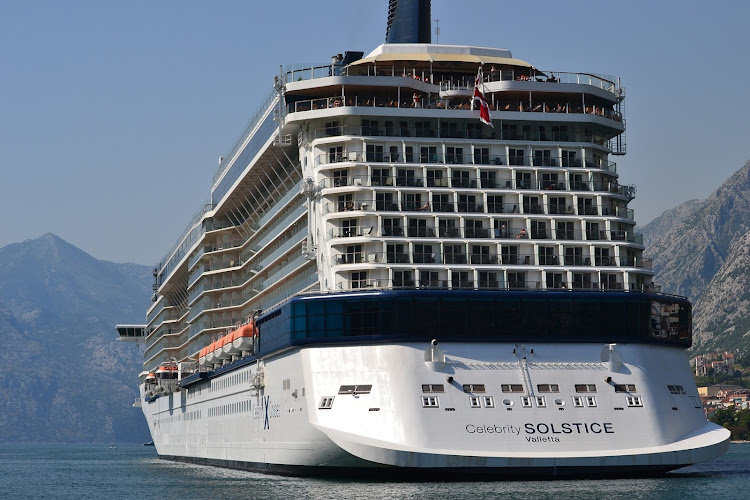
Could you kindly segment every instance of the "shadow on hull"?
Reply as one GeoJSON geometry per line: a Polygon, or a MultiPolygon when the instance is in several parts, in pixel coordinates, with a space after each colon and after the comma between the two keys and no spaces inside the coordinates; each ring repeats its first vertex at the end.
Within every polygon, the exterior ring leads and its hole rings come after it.
{"type": "Polygon", "coordinates": [[[499,468],[404,468],[380,465],[357,467],[303,466],[275,464],[164,455],[158,458],[165,460],[199,465],[219,467],[258,473],[286,476],[340,479],[362,479],[388,481],[421,482],[494,481],[576,479],[610,479],[660,477],[671,471],[694,464],[617,467],[612,466],[598,467],[585,466],[577,467],[499,468]]]}

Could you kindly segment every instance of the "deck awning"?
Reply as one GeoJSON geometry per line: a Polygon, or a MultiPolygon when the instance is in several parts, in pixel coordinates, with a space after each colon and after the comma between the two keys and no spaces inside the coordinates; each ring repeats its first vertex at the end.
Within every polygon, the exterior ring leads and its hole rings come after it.
{"type": "Polygon", "coordinates": [[[359,66],[374,63],[391,63],[397,61],[409,64],[413,64],[419,62],[450,62],[465,63],[503,65],[532,68],[532,65],[520,59],[482,55],[462,54],[441,54],[419,53],[382,53],[374,56],[370,56],[351,63],[348,67],[359,66]]]}

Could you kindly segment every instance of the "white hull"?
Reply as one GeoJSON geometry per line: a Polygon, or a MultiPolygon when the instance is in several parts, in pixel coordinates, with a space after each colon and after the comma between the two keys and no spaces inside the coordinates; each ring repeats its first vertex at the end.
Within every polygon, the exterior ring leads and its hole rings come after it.
{"type": "Polygon", "coordinates": [[[344,468],[358,468],[363,472],[373,472],[385,465],[415,472],[450,468],[461,474],[514,475],[625,475],[650,471],[659,472],[711,459],[727,450],[730,432],[706,421],[682,348],[618,344],[622,367],[601,361],[602,344],[452,344],[442,346],[448,361],[443,367],[425,362],[425,344],[302,348],[264,360],[262,368],[265,387],[257,391],[249,387],[258,369],[254,363],[213,379],[211,391],[205,381],[201,390],[182,391],[142,405],[160,457],[258,470],[321,474],[344,468]],[[595,384],[594,399],[576,408],[575,384],[595,384]],[[522,393],[501,392],[503,384],[522,384],[534,393],[531,407],[523,407],[522,393]],[[463,384],[485,385],[479,407],[471,407],[470,394],[463,391],[463,384]],[[372,385],[370,394],[338,394],[341,385],[372,385]],[[538,384],[558,384],[558,393],[538,393],[538,384]],[[423,384],[443,385],[445,392],[423,393],[423,384]],[[615,392],[614,384],[635,384],[632,393],[615,392]],[[438,407],[423,407],[422,397],[436,395],[438,407]],[[638,395],[643,406],[628,406],[627,395],[638,395]],[[330,410],[318,408],[325,397],[334,397],[330,410]],[[668,386],[684,386],[686,394],[671,394],[668,386]],[[536,397],[544,397],[546,407],[540,407],[536,397]]]}

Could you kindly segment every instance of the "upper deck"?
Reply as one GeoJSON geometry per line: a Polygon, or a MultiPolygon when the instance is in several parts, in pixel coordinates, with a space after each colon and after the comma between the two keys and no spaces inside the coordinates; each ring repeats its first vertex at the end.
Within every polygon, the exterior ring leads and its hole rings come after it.
{"type": "Polygon", "coordinates": [[[366,57],[348,55],[322,67],[292,68],[275,79],[275,87],[227,155],[222,158],[211,188],[211,197],[156,270],[155,303],[148,313],[146,366],[171,358],[185,359],[240,321],[301,291],[416,288],[436,288],[458,293],[467,290],[652,290],[648,263],[642,259],[642,242],[633,231],[633,214],[627,206],[635,191],[618,183],[618,173],[607,155],[620,152],[615,139],[626,129],[619,107],[623,94],[614,77],[581,73],[541,71],[501,49],[420,44],[381,46],[366,57]],[[479,65],[484,65],[483,89],[491,106],[495,129],[480,124],[469,106],[479,65]]]}
{"type": "Polygon", "coordinates": [[[430,86],[438,85],[441,91],[462,90],[472,91],[478,66],[483,66],[486,86],[489,93],[498,90],[544,90],[550,92],[571,92],[569,85],[591,87],[584,90],[615,102],[623,95],[615,76],[587,73],[580,73],[556,70],[541,70],[524,61],[512,57],[509,50],[467,46],[423,44],[386,44],[380,46],[367,56],[344,66],[335,62],[328,65],[308,66],[302,65],[286,67],[285,80],[287,92],[293,93],[300,90],[342,83],[354,84],[387,85],[393,82],[382,78],[407,78],[396,83],[408,83],[418,89],[433,90],[430,86]],[[558,83],[562,86],[538,85],[541,83],[558,83]],[[354,79],[354,77],[366,77],[367,79],[354,79]]]}

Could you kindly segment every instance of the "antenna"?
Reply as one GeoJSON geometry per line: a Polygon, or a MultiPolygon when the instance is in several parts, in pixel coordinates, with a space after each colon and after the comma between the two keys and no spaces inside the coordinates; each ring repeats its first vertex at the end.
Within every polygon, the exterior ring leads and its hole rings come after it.
{"type": "Polygon", "coordinates": [[[436,38],[436,44],[439,44],[439,40],[440,30],[439,24],[440,20],[438,19],[437,19],[434,21],[436,25],[436,32],[435,30],[436,38]]]}

